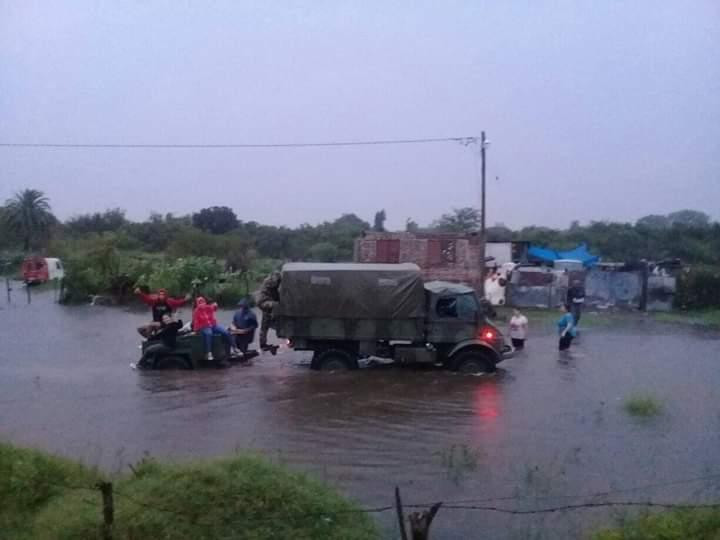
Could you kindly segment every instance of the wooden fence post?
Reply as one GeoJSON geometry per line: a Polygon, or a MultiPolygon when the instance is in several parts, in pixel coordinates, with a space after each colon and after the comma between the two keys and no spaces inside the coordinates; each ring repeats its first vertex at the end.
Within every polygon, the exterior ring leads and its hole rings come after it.
{"type": "Polygon", "coordinates": [[[401,499],[399,487],[397,485],[395,489],[395,494],[396,510],[400,532],[401,540],[408,540],[407,534],[405,526],[405,518],[401,499]]]}
{"type": "Polygon", "coordinates": [[[429,511],[415,512],[411,513],[408,517],[411,531],[411,540],[429,540],[430,536],[430,526],[442,503],[436,503],[431,507],[429,511]]]}
{"type": "Polygon", "coordinates": [[[401,540],[429,540],[429,535],[430,527],[434,518],[441,507],[442,503],[436,503],[428,511],[414,512],[407,517],[410,524],[411,537],[408,538],[405,522],[405,517],[399,487],[395,487],[395,503],[401,540]]]}
{"type": "Polygon", "coordinates": [[[103,517],[102,536],[103,540],[112,540],[112,528],[114,520],[114,511],[113,488],[112,482],[100,482],[96,485],[102,494],[103,512],[103,517]]]}

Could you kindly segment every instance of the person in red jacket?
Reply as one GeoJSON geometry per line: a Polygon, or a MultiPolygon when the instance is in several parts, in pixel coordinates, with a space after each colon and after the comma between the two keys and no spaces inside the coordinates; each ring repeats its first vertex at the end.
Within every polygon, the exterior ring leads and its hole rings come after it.
{"type": "Polygon", "coordinates": [[[233,349],[231,336],[226,329],[218,325],[215,315],[218,307],[216,303],[208,304],[204,297],[197,297],[196,304],[193,313],[192,325],[193,331],[201,333],[204,337],[206,360],[211,361],[214,359],[212,353],[212,342],[214,334],[220,334],[227,345],[229,351],[233,349]]]}
{"type": "Polygon", "coordinates": [[[188,294],[183,298],[173,298],[168,296],[166,290],[161,288],[156,294],[146,294],[141,291],[140,288],[136,288],[134,292],[146,304],[151,307],[152,315],[152,322],[137,329],[141,336],[148,338],[153,332],[161,327],[163,315],[172,315],[172,313],[187,302],[192,297],[188,294]]]}

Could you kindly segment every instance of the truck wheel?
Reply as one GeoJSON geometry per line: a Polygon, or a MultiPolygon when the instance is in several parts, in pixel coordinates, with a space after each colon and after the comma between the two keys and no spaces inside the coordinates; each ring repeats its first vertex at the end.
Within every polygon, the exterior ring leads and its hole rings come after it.
{"type": "Polygon", "coordinates": [[[489,356],[489,355],[481,351],[471,350],[460,353],[452,359],[450,366],[453,371],[457,371],[466,374],[491,373],[495,372],[496,368],[494,363],[489,356]]]}
{"type": "Polygon", "coordinates": [[[166,369],[192,369],[192,366],[188,360],[188,359],[182,356],[172,355],[162,356],[154,358],[153,369],[165,370],[166,369]]]}
{"type": "Polygon", "coordinates": [[[315,354],[312,359],[311,368],[315,370],[328,371],[340,371],[358,369],[357,360],[349,352],[339,349],[329,349],[315,354]]]}

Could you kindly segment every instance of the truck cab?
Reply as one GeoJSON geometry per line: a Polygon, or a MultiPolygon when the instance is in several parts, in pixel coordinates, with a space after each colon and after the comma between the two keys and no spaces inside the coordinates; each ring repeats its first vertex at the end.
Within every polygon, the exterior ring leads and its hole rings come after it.
{"type": "Polygon", "coordinates": [[[475,290],[465,285],[439,281],[425,283],[427,302],[425,340],[437,350],[437,359],[453,370],[464,371],[492,371],[498,362],[510,356],[511,348],[505,344],[504,336],[488,319],[483,305],[479,300],[475,290]]]}
{"type": "Polygon", "coordinates": [[[458,371],[473,373],[494,371],[497,364],[512,354],[500,331],[488,321],[482,305],[473,289],[464,285],[438,281],[423,283],[419,267],[413,264],[288,263],[283,267],[278,310],[273,315],[277,336],[287,338],[294,349],[313,351],[312,369],[322,370],[356,369],[359,359],[377,357],[401,363],[430,363],[458,371]]]}

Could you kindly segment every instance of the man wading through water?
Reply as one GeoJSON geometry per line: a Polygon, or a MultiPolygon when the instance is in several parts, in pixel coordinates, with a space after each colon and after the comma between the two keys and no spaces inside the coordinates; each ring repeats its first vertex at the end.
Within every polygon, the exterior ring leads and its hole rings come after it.
{"type": "Polygon", "coordinates": [[[575,325],[579,324],[581,314],[585,299],[585,291],[580,280],[574,280],[572,284],[573,286],[568,289],[566,302],[574,318],[575,325]]]}

